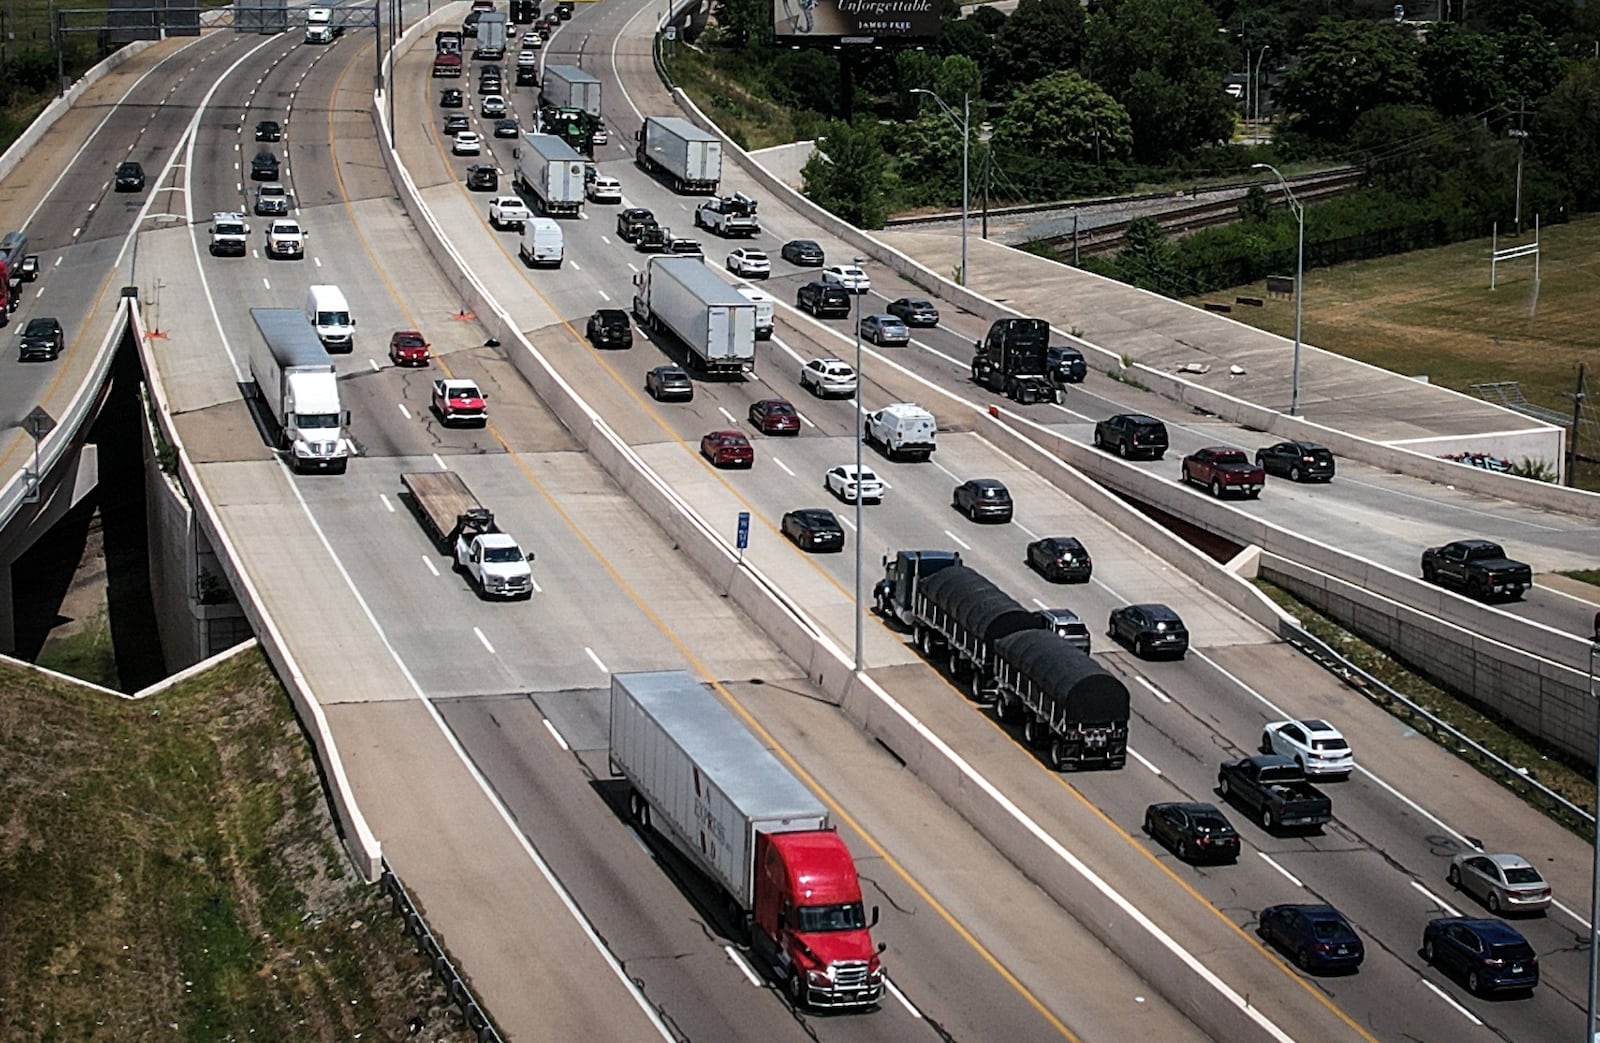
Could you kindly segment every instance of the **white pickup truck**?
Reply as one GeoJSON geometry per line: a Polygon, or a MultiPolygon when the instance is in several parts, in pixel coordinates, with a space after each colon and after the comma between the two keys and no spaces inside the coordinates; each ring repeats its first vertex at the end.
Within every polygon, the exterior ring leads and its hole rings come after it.
{"type": "Polygon", "coordinates": [[[280,218],[269,222],[266,232],[266,252],[269,258],[302,258],[304,254],[304,242],[306,234],[296,220],[280,218]]]}
{"type": "Polygon", "coordinates": [[[214,256],[230,255],[242,257],[246,255],[248,246],[249,226],[242,214],[230,212],[218,212],[213,215],[210,236],[209,251],[214,256]]]}
{"type": "Polygon", "coordinates": [[[512,229],[521,231],[527,221],[533,218],[533,213],[521,198],[515,195],[502,195],[491,200],[488,213],[490,225],[497,229],[512,229]]]}
{"type": "Polygon", "coordinates": [[[484,598],[531,598],[533,591],[531,564],[535,555],[523,552],[515,539],[497,528],[492,512],[481,504],[454,471],[434,471],[404,474],[400,477],[417,514],[440,548],[452,554],[454,571],[467,575],[474,589],[484,598]]]}
{"type": "Polygon", "coordinates": [[[694,222],[697,228],[707,229],[725,238],[738,237],[754,237],[760,233],[756,201],[742,193],[736,193],[730,197],[712,198],[701,204],[695,211],[694,222]]]}

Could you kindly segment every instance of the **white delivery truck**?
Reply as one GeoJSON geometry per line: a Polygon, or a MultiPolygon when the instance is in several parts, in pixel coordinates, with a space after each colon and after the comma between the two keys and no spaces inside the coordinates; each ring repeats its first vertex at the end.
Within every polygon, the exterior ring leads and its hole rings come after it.
{"type": "Polygon", "coordinates": [[[757,339],[770,339],[774,333],[775,310],[775,298],[748,283],[740,282],[734,285],[738,291],[755,305],[755,334],[757,339]]]}
{"type": "Polygon", "coordinates": [[[526,266],[531,267],[544,266],[561,268],[564,257],[564,237],[560,225],[553,219],[546,217],[534,217],[524,222],[519,250],[519,255],[526,266]]]}
{"type": "Polygon", "coordinates": [[[716,136],[700,129],[682,117],[649,116],[637,134],[636,160],[641,167],[651,173],[663,172],[679,194],[695,193],[715,194],[720,181],[721,167],[721,142],[716,136]]]}
{"type": "Polygon", "coordinates": [[[287,450],[292,468],[296,473],[315,470],[338,474],[344,472],[352,449],[344,431],[349,415],[341,406],[334,363],[301,313],[292,309],[251,309],[251,313],[260,335],[252,343],[248,362],[258,396],[279,432],[278,447],[287,450]]]}
{"type": "Polygon", "coordinates": [[[579,216],[585,198],[584,159],[562,139],[553,135],[524,133],[521,146],[515,151],[514,184],[533,196],[536,211],[555,216],[579,216]]]}
{"type": "Polygon", "coordinates": [[[566,108],[581,110],[596,118],[601,118],[601,83],[595,76],[576,66],[568,65],[546,65],[540,92],[540,104],[545,107],[561,109],[566,108]]]}
{"type": "Polygon", "coordinates": [[[351,317],[349,305],[339,287],[335,285],[313,285],[308,288],[304,311],[305,320],[309,322],[324,346],[331,350],[352,351],[355,320],[351,317]]]}
{"type": "Polygon", "coordinates": [[[756,305],[707,266],[700,256],[652,256],[645,270],[635,276],[634,312],[640,324],[653,331],[668,330],[679,338],[688,349],[691,365],[709,374],[735,375],[755,371],[756,305]]]}
{"type": "Polygon", "coordinates": [[[507,19],[505,13],[493,11],[485,11],[480,14],[477,24],[476,44],[473,54],[474,60],[497,62],[504,57],[507,34],[507,19]]]}

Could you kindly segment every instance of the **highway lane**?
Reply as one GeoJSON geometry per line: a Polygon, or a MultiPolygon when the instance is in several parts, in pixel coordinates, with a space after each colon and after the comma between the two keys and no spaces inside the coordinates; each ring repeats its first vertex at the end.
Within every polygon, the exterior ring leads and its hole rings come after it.
{"type": "MultiPolygon", "coordinates": [[[[558,291],[553,290],[549,293],[552,299],[561,299],[562,293],[558,291]]],[[[716,390],[720,395],[728,390],[727,388],[718,387],[716,390]]],[[[630,185],[630,193],[635,195],[639,194],[636,189],[635,189],[630,185]]],[[[554,279],[546,280],[546,284],[554,284],[555,280],[554,279]]],[[[737,413],[738,409],[729,408],[729,412],[737,413]]],[[[704,416],[706,411],[703,408],[700,415],[704,416]]],[[[768,440],[761,440],[761,444],[765,445],[768,440]]],[[[585,262],[583,263],[592,266],[592,262],[585,262]]],[[[767,372],[767,369],[764,365],[763,372],[767,372]]],[[[706,388],[702,388],[702,393],[705,393],[706,388]]],[[[803,402],[802,407],[808,409],[803,402]]],[[[787,456],[789,450],[784,450],[787,456]]],[[[637,368],[637,364],[635,364],[633,368],[637,368]]],[[[1210,767],[1214,770],[1214,765],[1210,767]]],[[[613,119],[613,123],[617,122],[613,119]]]]}
{"type": "MultiPolygon", "coordinates": [[[[567,576],[562,541],[538,542],[540,575],[552,556],[550,575],[561,591],[581,591],[580,602],[564,608],[564,594],[526,606],[486,606],[472,600],[456,577],[428,568],[431,551],[416,524],[395,501],[400,470],[437,464],[428,456],[367,457],[342,480],[301,482],[312,513],[321,519],[335,552],[359,589],[385,592],[376,611],[423,685],[448,693],[541,690],[552,684],[594,684],[608,668],[662,665],[663,651],[639,639],[648,624],[615,610],[592,560],[567,576]],[[583,646],[574,635],[592,634],[596,605],[615,615],[616,630],[583,646]],[[408,545],[415,565],[397,568],[394,550],[408,545]]],[[[474,454],[452,461],[494,502],[512,531],[544,534],[561,529],[562,513],[573,530],[634,551],[661,538],[648,524],[642,531],[620,496],[603,494],[602,480],[582,458],[569,452],[564,438],[543,457],[531,454],[517,464],[526,473],[519,483],[495,456],[474,454]],[[551,486],[566,500],[537,503],[551,486]]],[[[703,620],[719,631],[701,654],[715,676],[771,676],[777,663],[763,659],[764,639],[732,640],[719,597],[685,580],[666,547],[655,547],[653,553],[631,555],[623,568],[648,591],[651,610],[703,620]]],[[[245,310],[250,303],[291,304],[301,290],[307,263],[203,259],[223,326],[237,339],[252,334],[245,310]],[[273,273],[259,290],[251,285],[263,271],[273,273]]],[[[356,426],[387,446],[414,440],[431,422],[403,415],[395,398],[378,407],[383,378],[400,374],[373,371],[364,329],[359,350],[341,362],[346,384],[375,389],[355,400],[356,426]]],[[[1001,981],[991,1006],[1019,1018],[1017,1031],[1038,1039],[1037,1012],[1001,981]]],[[[383,329],[416,321],[400,295],[393,295],[373,312],[358,312],[365,323],[379,323],[383,329]]],[[[356,270],[352,298],[363,291],[378,302],[389,279],[377,257],[368,254],[377,279],[356,270]]],[[[931,942],[915,928],[909,950],[945,953],[961,942],[947,935],[931,942]]],[[[335,207],[301,209],[309,225],[340,233],[335,207]]],[[[348,223],[357,240],[374,234],[358,217],[348,223]]],[[[446,354],[450,366],[474,353],[464,346],[446,354]]],[[[1052,995],[1072,996],[1074,988],[1051,980],[1052,995]]],[[[224,177],[196,194],[230,191],[224,177]]],[[[295,108],[302,113],[315,106],[303,99],[295,108]]],[[[354,256],[342,257],[341,280],[354,256]]],[[[506,387],[513,407],[519,406],[514,388],[506,387]]],[[[228,155],[225,136],[217,152],[228,155]]],[[[497,395],[496,416],[506,406],[497,395]]],[[[767,1016],[785,1017],[781,1006],[767,1016]]]]}

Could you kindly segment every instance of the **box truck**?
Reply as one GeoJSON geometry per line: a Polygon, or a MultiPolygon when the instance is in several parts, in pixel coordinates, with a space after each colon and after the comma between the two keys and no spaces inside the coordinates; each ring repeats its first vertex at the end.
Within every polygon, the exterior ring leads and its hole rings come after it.
{"type": "Polygon", "coordinates": [[[558,216],[575,216],[580,215],[585,196],[584,160],[569,144],[554,135],[523,133],[521,146],[515,151],[514,184],[532,195],[536,209],[542,213],[558,216]]]}
{"type": "Polygon", "coordinates": [[[664,174],[679,194],[697,193],[715,194],[720,181],[721,165],[721,142],[716,136],[700,129],[684,118],[649,116],[637,134],[636,162],[648,172],[664,174]]]}
{"type": "Polygon", "coordinates": [[[612,674],[608,753],[612,769],[630,784],[629,810],[641,827],[652,827],[726,894],[740,915],[755,952],[798,1007],[841,1009],[872,1007],[882,998],[886,979],[869,930],[878,923],[878,908],[865,911],[858,874],[846,845],[831,826],[827,808],[759,742],[716,696],[682,671],[612,674]]]}
{"type": "Polygon", "coordinates": [[[504,58],[507,35],[507,21],[504,12],[487,11],[480,14],[477,25],[476,44],[473,54],[474,60],[495,62],[504,58]]]}
{"type": "Polygon", "coordinates": [[[706,266],[701,256],[652,256],[644,271],[635,276],[634,312],[640,324],[653,331],[665,329],[678,337],[688,349],[691,366],[713,374],[735,375],[754,370],[756,330],[756,304],[706,266]]]}
{"type": "Polygon", "coordinates": [[[293,309],[250,309],[260,335],[251,344],[249,364],[257,395],[278,431],[278,448],[289,451],[291,467],[297,473],[320,471],[344,473],[352,449],[344,431],[349,414],[342,409],[334,364],[303,314],[293,309]]]}
{"type": "Polygon", "coordinates": [[[540,93],[540,104],[544,107],[558,109],[578,109],[595,118],[601,118],[601,82],[593,75],[576,66],[568,65],[546,65],[540,93]]]}

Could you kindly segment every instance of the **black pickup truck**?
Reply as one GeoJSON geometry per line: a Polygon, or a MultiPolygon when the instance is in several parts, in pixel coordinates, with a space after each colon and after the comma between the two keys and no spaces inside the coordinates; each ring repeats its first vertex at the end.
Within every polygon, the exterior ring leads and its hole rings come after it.
{"type": "Polygon", "coordinates": [[[1301,768],[1292,759],[1274,755],[1259,755],[1222,763],[1218,773],[1219,789],[1224,798],[1244,809],[1256,814],[1263,827],[1270,832],[1283,828],[1318,827],[1332,820],[1332,801],[1308,782],[1301,768]]]}
{"type": "Polygon", "coordinates": [[[1457,588],[1473,598],[1486,601],[1495,598],[1518,599],[1532,584],[1531,568],[1526,564],[1509,559],[1500,545],[1491,541],[1478,539],[1464,539],[1424,550],[1421,561],[1422,576],[1427,582],[1457,588]]]}

